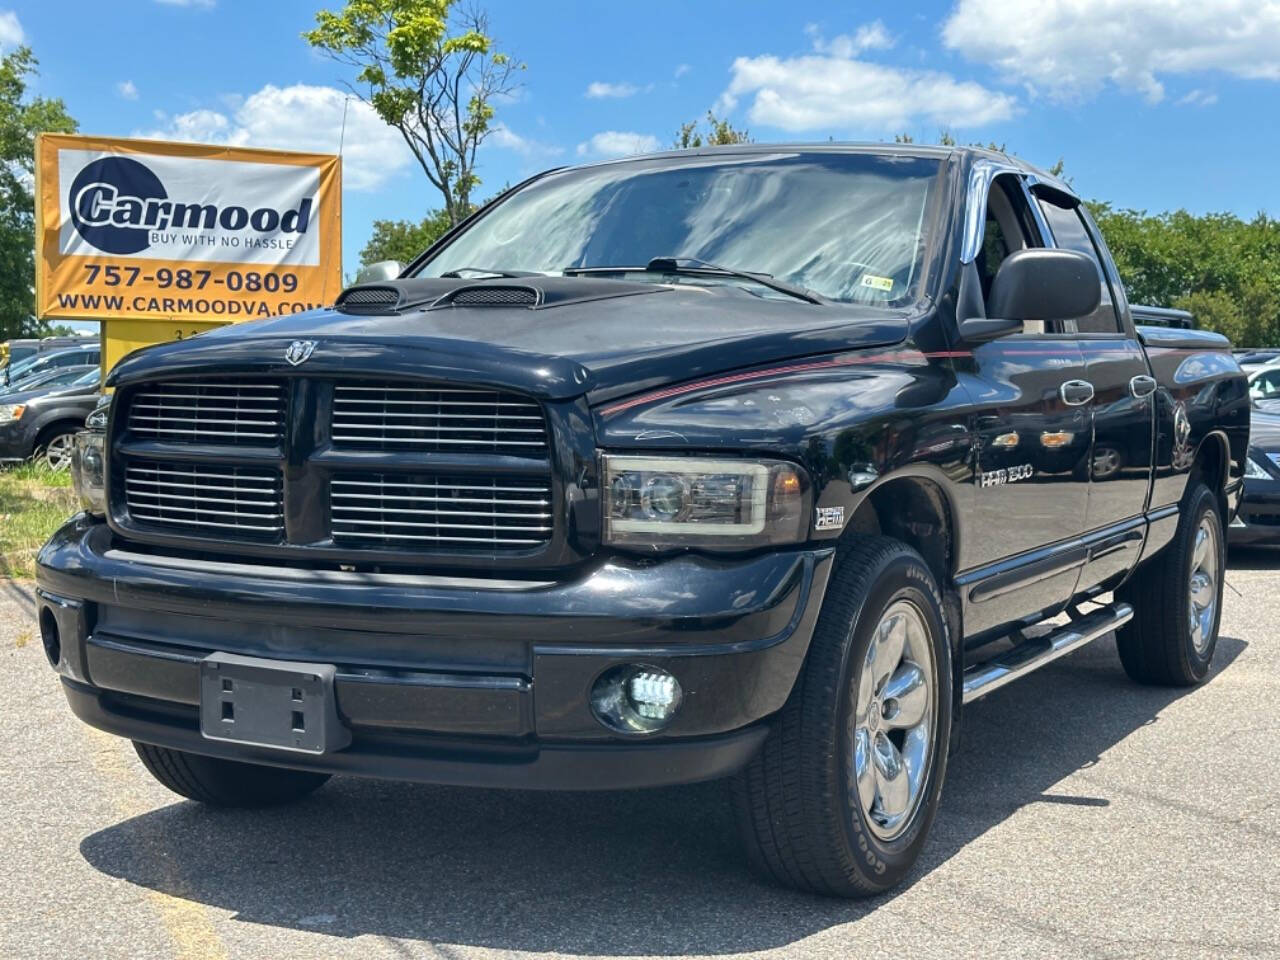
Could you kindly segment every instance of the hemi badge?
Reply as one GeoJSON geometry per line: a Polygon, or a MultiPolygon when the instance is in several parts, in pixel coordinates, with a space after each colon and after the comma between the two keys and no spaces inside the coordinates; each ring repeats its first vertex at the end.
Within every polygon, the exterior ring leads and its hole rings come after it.
{"type": "Polygon", "coordinates": [[[838,506],[818,507],[816,511],[815,529],[820,531],[825,530],[837,530],[842,529],[844,522],[844,506],[838,506]]]}

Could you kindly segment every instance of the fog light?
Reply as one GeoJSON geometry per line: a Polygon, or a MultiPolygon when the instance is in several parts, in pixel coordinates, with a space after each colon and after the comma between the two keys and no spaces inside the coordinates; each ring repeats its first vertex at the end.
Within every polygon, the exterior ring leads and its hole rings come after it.
{"type": "Polygon", "coordinates": [[[612,668],[601,675],[594,684],[591,695],[592,710],[601,724],[619,732],[637,734],[654,733],[668,725],[678,712],[682,698],[681,687],[675,677],[661,668],[641,665],[626,665],[612,668]]]}

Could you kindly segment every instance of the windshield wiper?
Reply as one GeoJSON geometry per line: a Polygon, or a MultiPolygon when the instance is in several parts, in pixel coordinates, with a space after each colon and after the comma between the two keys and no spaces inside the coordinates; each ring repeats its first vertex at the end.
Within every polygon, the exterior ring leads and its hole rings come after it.
{"type": "Polygon", "coordinates": [[[522,271],[506,270],[478,267],[464,266],[441,274],[440,278],[463,279],[465,274],[482,274],[493,277],[506,278],[515,278],[545,276],[534,271],[522,271]]]}
{"type": "Polygon", "coordinates": [[[695,258],[664,256],[651,259],[644,267],[570,267],[561,271],[568,276],[593,273],[645,272],[674,274],[692,276],[729,277],[744,280],[811,303],[820,304],[824,302],[819,296],[808,289],[779,280],[766,273],[740,270],[711,263],[695,258]]]}

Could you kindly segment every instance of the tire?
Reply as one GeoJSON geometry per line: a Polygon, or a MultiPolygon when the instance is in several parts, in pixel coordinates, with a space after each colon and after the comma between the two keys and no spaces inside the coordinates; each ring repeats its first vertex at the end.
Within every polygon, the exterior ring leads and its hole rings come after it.
{"type": "Polygon", "coordinates": [[[330,775],[221,759],[135,742],[134,747],[143,764],[156,780],[173,792],[192,800],[217,807],[256,808],[288,803],[309,795],[329,780],[330,775]]]}
{"type": "Polygon", "coordinates": [[[915,864],[936,814],[945,771],[952,720],[952,676],[951,651],[941,594],[932,574],[918,553],[898,541],[878,536],[858,538],[841,549],[800,678],[760,752],[731,783],[738,828],[753,868],[783,885],[830,896],[854,897],[878,894],[898,884],[915,864]],[[896,669],[889,669],[894,684],[913,667],[930,671],[923,700],[887,697],[876,676],[885,672],[877,653],[892,661],[892,644],[873,646],[873,640],[892,637],[902,616],[908,631],[896,669]],[[890,739],[900,759],[908,746],[928,746],[922,762],[898,769],[898,777],[907,777],[909,800],[886,800],[875,783],[883,737],[890,739]],[[908,734],[892,725],[925,701],[929,717],[908,734]],[[870,809],[864,805],[857,771],[872,770],[870,809]],[[919,770],[916,787],[910,786],[909,768],[919,770]],[[871,706],[861,715],[859,705],[870,694],[871,706]]]}
{"type": "Polygon", "coordinates": [[[36,448],[35,459],[57,473],[70,469],[71,455],[77,430],[73,427],[60,427],[53,430],[46,436],[41,437],[36,448]]]}
{"type": "Polygon", "coordinates": [[[1225,538],[1220,501],[1204,483],[1197,483],[1187,495],[1173,542],[1140,569],[1118,595],[1134,607],[1134,618],[1117,632],[1117,646],[1124,669],[1134,681],[1150,685],[1191,686],[1205,679],[1217,644],[1221,613],[1225,564],[1225,538]],[[1193,598],[1193,582],[1198,588],[1193,598]]]}

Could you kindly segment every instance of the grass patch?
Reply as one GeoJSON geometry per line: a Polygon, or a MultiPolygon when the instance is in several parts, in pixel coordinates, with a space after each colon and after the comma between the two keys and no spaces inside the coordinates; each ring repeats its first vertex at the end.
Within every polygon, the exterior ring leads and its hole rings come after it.
{"type": "Polygon", "coordinates": [[[26,463],[9,469],[0,470],[0,577],[34,577],[34,560],[37,552],[55,530],[77,510],[68,473],[56,473],[42,464],[26,463]]]}

